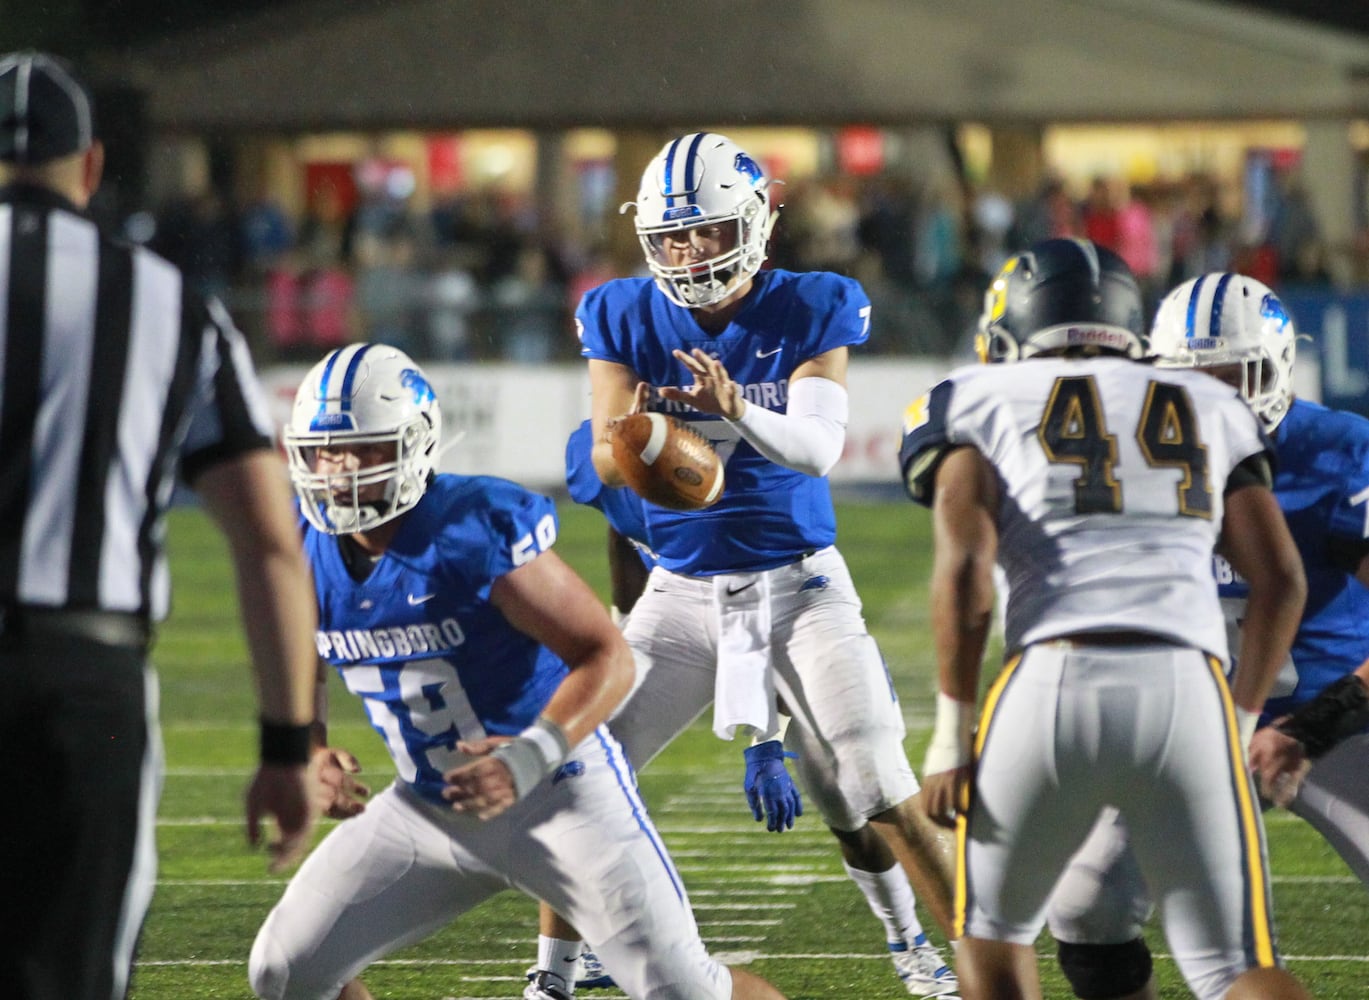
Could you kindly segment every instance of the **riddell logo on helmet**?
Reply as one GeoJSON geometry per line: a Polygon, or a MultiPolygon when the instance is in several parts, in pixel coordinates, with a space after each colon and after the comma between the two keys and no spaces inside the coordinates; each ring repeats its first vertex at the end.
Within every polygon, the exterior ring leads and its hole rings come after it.
{"type": "Polygon", "coordinates": [[[354,420],[349,413],[319,413],[314,416],[310,423],[310,431],[350,431],[356,429],[354,420]]]}
{"type": "Polygon", "coordinates": [[[1072,345],[1083,345],[1098,344],[1110,346],[1125,342],[1126,337],[1113,328],[1070,327],[1066,332],[1067,344],[1072,345]]]}
{"type": "Polygon", "coordinates": [[[663,221],[673,221],[684,219],[697,217],[702,214],[698,206],[692,205],[686,205],[667,209],[663,214],[663,221]]]}

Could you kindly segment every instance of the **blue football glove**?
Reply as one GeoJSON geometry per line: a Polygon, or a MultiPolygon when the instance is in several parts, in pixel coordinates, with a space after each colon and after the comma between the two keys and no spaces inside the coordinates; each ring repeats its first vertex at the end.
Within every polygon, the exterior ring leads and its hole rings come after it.
{"type": "Polygon", "coordinates": [[[801,796],[785,766],[784,759],[798,757],[794,752],[786,752],[780,740],[771,740],[745,748],[744,753],[746,768],[743,789],[756,822],[767,819],[767,831],[778,832],[793,828],[795,818],[803,814],[801,796]]]}

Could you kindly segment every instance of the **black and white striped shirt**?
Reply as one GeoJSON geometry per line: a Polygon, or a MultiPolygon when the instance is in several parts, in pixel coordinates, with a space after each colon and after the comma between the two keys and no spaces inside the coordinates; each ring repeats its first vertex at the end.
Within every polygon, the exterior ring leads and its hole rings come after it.
{"type": "Polygon", "coordinates": [[[168,610],[169,582],[163,549],[164,515],[172,497],[177,471],[187,483],[212,463],[271,444],[272,424],[244,342],[223,308],[186,290],[179,270],[152,252],[112,241],[62,196],[39,187],[15,186],[0,191],[0,604],[131,612],[159,621],[168,610]]]}

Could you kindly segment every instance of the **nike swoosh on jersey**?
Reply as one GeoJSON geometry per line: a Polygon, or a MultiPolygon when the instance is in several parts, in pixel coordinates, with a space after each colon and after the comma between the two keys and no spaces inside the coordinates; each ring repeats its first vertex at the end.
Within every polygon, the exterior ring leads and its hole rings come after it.
{"type": "Polygon", "coordinates": [[[742,592],[754,586],[756,581],[753,580],[739,587],[734,588],[729,585],[726,589],[727,596],[733,596],[742,592]]]}
{"type": "Polygon", "coordinates": [[[767,352],[763,352],[759,349],[756,350],[755,355],[757,359],[764,359],[772,356],[780,352],[782,348],[777,348],[767,352]]]}
{"type": "Polygon", "coordinates": [[[411,594],[407,595],[407,600],[410,606],[417,606],[427,602],[437,595],[434,592],[422,595],[417,595],[411,594]]]}

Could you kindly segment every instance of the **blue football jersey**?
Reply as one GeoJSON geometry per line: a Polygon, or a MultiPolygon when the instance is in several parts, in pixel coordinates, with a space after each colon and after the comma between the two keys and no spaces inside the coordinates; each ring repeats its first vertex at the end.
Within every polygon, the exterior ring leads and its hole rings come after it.
{"type": "MultiPolygon", "coordinates": [[[[733,380],[743,385],[748,403],[781,412],[786,409],[789,376],[799,364],[836,348],[861,344],[868,338],[871,304],[858,282],[832,273],[767,270],[756,274],[753,288],[729,326],[716,334],[701,329],[691,311],[671,303],[649,278],[614,279],[587,292],[575,314],[584,357],[620,363],[654,386],[690,386],[694,377],[670,352],[699,348],[721,359],[733,380]]],[[[827,479],[790,470],[763,457],[723,419],[684,405],[656,399],[651,407],[680,417],[711,441],[725,462],[726,485],[721,500],[703,511],[676,512],[647,503],[644,509],[652,546],[668,570],[694,575],[766,569],[789,563],[804,552],[825,547],[835,541],[835,515],[827,479]]]]}
{"type": "Polygon", "coordinates": [[[312,568],[319,609],[318,653],[336,668],[350,691],[363,699],[370,721],[387,745],[400,776],[425,798],[441,805],[442,774],[465,759],[455,751],[456,740],[516,734],[535,720],[568,671],[557,656],[511,625],[490,601],[490,588],[497,579],[553,545],[558,528],[553,501],[497,478],[439,475],[416,507],[407,513],[390,546],[364,581],[355,581],[346,568],[337,537],[304,527],[304,546],[312,568]]]}
{"type": "MultiPolygon", "coordinates": [[[[1331,683],[1357,668],[1369,655],[1369,591],[1353,575],[1353,566],[1369,544],[1369,420],[1298,398],[1274,433],[1277,461],[1274,490],[1303,561],[1309,591],[1304,612],[1291,652],[1292,670],[1281,674],[1263,715],[1267,722],[1314,698],[1331,683]]],[[[1220,594],[1226,607],[1240,609],[1248,595],[1248,585],[1219,558],[1216,569],[1220,594]]]]}

